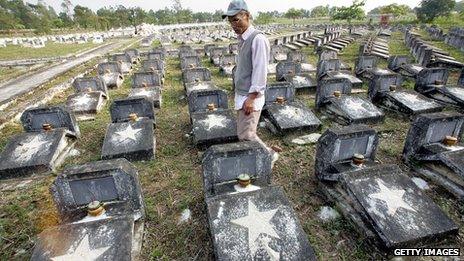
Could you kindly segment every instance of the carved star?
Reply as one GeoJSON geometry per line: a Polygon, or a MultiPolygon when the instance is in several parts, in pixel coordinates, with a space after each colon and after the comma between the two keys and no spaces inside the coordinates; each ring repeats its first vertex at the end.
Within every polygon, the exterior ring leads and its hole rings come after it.
{"type": "Polygon", "coordinates": [[[56,261],[70,261],[95,260],[98,258],[106,251],[110,248],[110,246],[106,247],[99,248],[91,250],[90,248],[89,241],[89,237],[87,233],[80,242],[78,246],[73,250],[75,251],[69,251],[68,249],[68,253],[64,255],[56,257],[51,258],[51,260],[56,261]]]}
{"type": "Polygon", "coordinates": [[[84,94],[84,95],[78,98],[73,99],[74,102],[77,106],[89,104],[88,103],[93,100],[92,99],[88,94],[84,94]]]}
{"type": "Polygon", "coordinates": [[[51,142],[52,141],[41,140],[41,136],[35,136],[34,138],[27,142],[18,145],[13,152],[14,157],[15,156],[16,161],[28,161],[40,151],[43,150],[48,150],[48,146],[50,146],[51,142]],[[43,147],[47,146],[47,148],[43,147]]]}
{"type": "Polygon", "coordinates": [[[117,135],[116,138],[119,142],[122,142],[129,139],[130,140],[136,141],[137,140],[136,135],[137,134],[142,130],[140,129],[135,129],[129,124],[125,129],[114,133],[117,135]]]}
{"type": "Polygon", "coordinates": [[[253,256],[262,244],[262,240],[257,240],[261,234],[265,234],[272,237],[280,239],[270,221],[278,210],[278,209],[260,212],[254,203],[249,199],[248,206],[248,215],[231,221],[231,223],[247,228],[248,232],[248,244],[253,256]]]}
{"type": "Polygon", "coordinates": [[[377,183],[380,190],[378,193],[372,194],[368,197],[383,201],[386,205],[388,210],[387,211],[388,215],[394,216],[399,208],[406,209],[415,212],[415,210],[408,204],[404,201],[403,197],[405,193],[405,190],[401,190],[391,189],[386,186],[381,180],[377,180],[377,183]]]}
{"type": "Polygon", "coordinates": [[[201,120],[200,122],[204,125],[205,125],[206,130],[210,131],[211,129],[216,128],[223,128],[228,120],[225,116],[212,114],[209,114],[205,120],[201,120]]]}

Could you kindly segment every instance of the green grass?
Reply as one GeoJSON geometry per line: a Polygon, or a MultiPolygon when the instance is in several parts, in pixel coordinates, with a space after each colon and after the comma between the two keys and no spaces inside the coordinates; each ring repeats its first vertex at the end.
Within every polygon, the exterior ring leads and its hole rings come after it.
{"type": "MultiPolygon", "coordinates": [[[[168,58],[167,63],[165,86],[163,90],[163,104],[156,116],[157,127],[155,131],[157,146],[155,160],[134,163],[140,176],[146,207],[146,222],[142,254],[142,260],[189,260],[195,257],[199,260],[209,260],[213,258],[213,250],[209,233],[202,186],[201,160],[199,153],[187,136],[191,129],[178,58],[168,58]],[[192,218],[188,223],[177,224],[181,213],[186,207],[192,211],[192,218]]],[[[321,207],[329,204],[322,195],[314,175],[315,145],[297,146],[288,142],[300,133],[292,134],[282,137],[272,135],[269,131],[259,128],[259,135],[268,145],[280,145],[284,150],[273,171],[273,183],[282,186],[291,202],[306,233],[320,260],[353,260],[382,259],[381,255],[372,250],[350,221],[342,217],[329,223],[322,223],[317,216],[321,207]]],[[[58,224],[57,214],[48,190],[54,176],[45,177],[27,189],[3,192],[0,198],[0,260],[23,260],[30,257],[33,245],[32,240],[42,229],[58,224]]],[[[80,122],[82,137],[76,144],[76,148],[81,152],[80,156],[67,159],[58,173],[66,166],[99,160],[106,128],[110,121],[109,106],[114,99],[126,97],[130,89],[129,76],[119,90],[110,90],[110,99],[94,121],[80,122]]],[[[379,133],[381,141],[377,157],[382,163],[397,164],[406,169],[400,159],[404,140],[410,123],[405,119],[389,113],[385,122],[374,127],[379,133]]],[[[462,207],[455,199],[440,191],[432,190],[425,192],[440,205],[462,229],[462,207]]],[[[218,70],[205,57],[202,64],[211,69],[214,83],[227,91],[231,91],[231,80],[220,75],[218,70]]],[[[21,125],[14,123],[0,131],[0,150],[4,147],[7,141],[12,135],[21,132],[21,125]]],[[[339,57],[353,67],[358,53],[359,43],[353,43],[339,57]]],[[[402,34],[394,34],[391,40],[391,52],[397,54],[408,53],[401,39],[402,34]]],[[[314,109],[314,92],[298,94],[298,99],[314,109]]],[[[61,104],[73,90],[69,90],[52,100],[50,104],[61,104]]],[[[314,63],[317,59],[311,46],[303,50],[308,56],[308,60],[314,63]]],[[[323,130],[338,125],[327,118],[323,118],[323,130]]],[[[464,243],[460,240],[457,244],[462,248],[464,243]]],[[[231,105],[233,93],[229,93],[231,105]]]]}
{"type": "Polygon", "coordinates": [[[39,58],[50,57],[65,56],[73,53],[90,49],[101,44],[97,44],[91,43],[77,44],[47,43],[44,48],[32,48],[17,46],[7,45],[9,46],[0,49],[0,60],[10,60],[32,58],[39,58]]]}

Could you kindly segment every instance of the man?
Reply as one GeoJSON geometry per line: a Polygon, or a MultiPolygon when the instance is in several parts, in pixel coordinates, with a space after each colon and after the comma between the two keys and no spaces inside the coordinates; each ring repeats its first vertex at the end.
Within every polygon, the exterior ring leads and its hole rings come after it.
{"type": "Polygon", "coordinates": [[[239,45],[239,51],[236,69],[234,75],[235,97],[235,110],[237,110],[237,132],[239,140],[247,140],[259,142],[269,150],[272,156],[273,165],[278,158],[278,153],[281,149],[277,147],[269,148],[266,145],[257,135],[257,128],[262,109],[265,102],[265,92],[267,81],[267,67],[269,62],[270,52],[270,45],[268,39],[251,25],[250,20],[251,16],[246,3],[242,0],[232,0],[227,11],[222,17],[223,19],[227,18],[238,37],[239,45]]]}

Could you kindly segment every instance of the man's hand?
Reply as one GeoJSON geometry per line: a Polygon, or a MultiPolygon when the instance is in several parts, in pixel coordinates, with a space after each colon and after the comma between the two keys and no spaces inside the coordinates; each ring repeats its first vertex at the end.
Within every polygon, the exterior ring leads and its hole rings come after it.
{"type": "Polygon", "coordinates": [[[244,103],[242,108],[244,111],[245,115],[248,115],[254,111],[254,101],[258,95],[258,93],[250,93],[244,103]]]}

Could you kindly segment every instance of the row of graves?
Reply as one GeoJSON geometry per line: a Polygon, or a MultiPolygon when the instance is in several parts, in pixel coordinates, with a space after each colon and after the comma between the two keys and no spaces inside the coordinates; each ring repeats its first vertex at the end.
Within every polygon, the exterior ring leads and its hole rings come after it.
{"type": "MultiPolygon", "coordinates": [[[[151,51],[140,70],[132,75],[132,90],[128,98],[114,100],[110,107],[111,121],[108,125],[102,147],[101,161],[66,168],[56,178],[51,186],[50,190],[60,218],[60,224],[45,230],[38,235],[31,260],[137,260],[141,251],[145,212],[143,196],[137,171],[130,161],[149,160],[154,159],[156,142],[154,134],[155,122],[155,107],[159,108],[160,104],[155,105],[156,97],[160,103],[160,95],[163,84],[165,50],[159,49],[151,51]],[[158,96],[145,95],[154,87],[158,96]]],[[[131,68],[140,64],[139,50],[131,49],[122,54],[113,55],[108,62],[102,63],[97,66],[98,75],[94,77],[78,78],[73,82],[73,87],[76,92],[68,98],[65,106],[48,107],[28,109],[20,116],[25,133],[12,137],[0,155],[0,179],[21,178],[29,177],[54,171],[61,165],[80,138],[78,120],[88,120],[95,116],[109,97],[108,89],[120,88],[120,80],[132,73],[130,69],[124,72],[123,67],[131,68]]]]}
{"type": "MultiPolygon", "coordinates": [[[[202,160],[204,192],[210,231],[213,242],[215,256],[216,260],[316,260],[315,255],[293,209],[282,188],[272,185],[271,160],[270,152],[258,142],[237,142],[236,121],[234,112],[228,108],[228,100],[226,92],[218,88],[211,80],[211,72],[206,68],[202,67],[198,55],[192,48],[182,47],[179,53],[185,90],[188,96],[188,105],[192,128],[193,141],[196,145],[207,148],[202,160]],[[193,65],[191,61],[196,61],[193,65]]],[[[213,60],[214,47],[208,53],[213,60]]],[[[283,92],[277,89],[275,96],[283,92]]]]}
{"type": "Polygon", "coordinates": [[[425,29],[430,37],[434,40],[443,41],[447,44],[452,46],[462,51],[464,50],[464,28],[457,27],[453,27],[449,30],[447,34],[444,33],[443,30],[437,27],[432,25],[433,26],[427,27],[425,29]]]}

